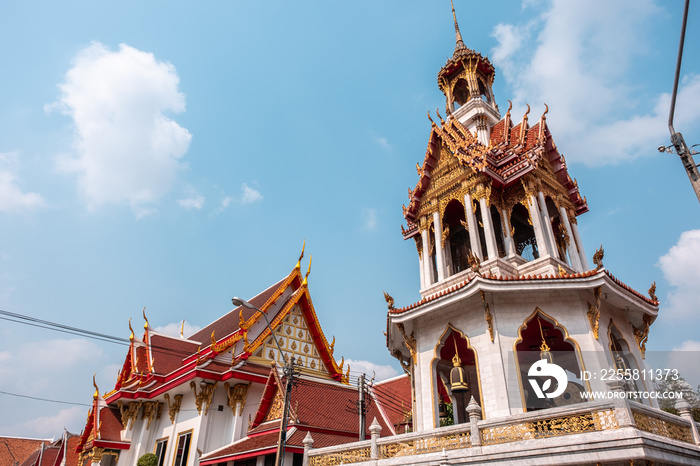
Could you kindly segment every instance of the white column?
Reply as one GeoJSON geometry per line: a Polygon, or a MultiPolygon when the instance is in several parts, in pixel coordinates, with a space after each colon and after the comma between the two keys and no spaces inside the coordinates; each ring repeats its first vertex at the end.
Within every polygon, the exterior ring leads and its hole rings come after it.
{"type": "Polygon", "coordinates": [[[571,262],[572,267],[576,270],[581,272],[584,271],[581,265],[579,254],[576,241],[569,221],[567,212],[565,208],[561,206],[560,211],[560,216],[563,223],[566,229],[569,239],[568,251],[571,262]]]}
{"type": "Polygon", "coordinates": [[[465,204],[465,211],[468,225],[471,248],[472,252],[481,260],[483,260],[483,254],[481,250],[481,245],[478,233],[478,224],[474,215],[471,196],[467,193],[464,198],[465,204]]]}
{"type": "Polygon", "coordinates": [[[440,215],[438,211],[433,213],[434,231],[437,272],[438,276],[436,281],[441,281],[445,279],[444,260],[444,254],[442,242],[441,238],[442,234],[442,228],[440,219],[440,215]]]}
{"type": "Polygon", "coordinates": [[[494,229],[490,210],[484,197],[479,200],[480,203],[482,220],[484,225],[484,229],[487,248],[488,259],[494,259],[498,258],[498,252],[494,229]]]}
{"type": "Polygon", "coordinates": [[[577,225],[577,223],[572,222],[571,224],[574,235],[579,252],[579,257],[584,271],[589,270],[589,266],[584,250],[577,225]]]}
{"type": "Polygon", "coordinates": [[[434,280],[431,261],[430,254],[430,248],[429,229],[421,230],[421,234],[423,245],[423,272],[424,288],[426,288],[433,284],[435,280],[434,280]]]}
{"type": "Polygon", "coordinates": [[[542,224],[543,231],[547,237],[549,245],[549,250],[552,257],[558,258],[559,255],[550,217],[549,216],[547,206],[543,194],[540,190],[538,193],[538,198],[540,202],[541,208],[542,218],[543,226],[542,224]]]}
{"type": "Polygon", "coordinates": [[[501,213],[504,226],[504,232],[506,253],[508,257],[516,255],[516,251],[515,246],[514,239],[512,238],[510,228],[509,229],[510,223],[508,213],[504,208],[501,213]]]}
{"type": "Polygon", "coordinates": [[[548,242],[542,228],[541,215],[535,196],[529,196],[528,201],[529,211],[534,230],[538,248],[541,258],[547,255],[551,255],[548,242]]]}
{"type": "Polygon", "coordinates": [[[419,255],[419,265],[420,285],[420,289],[424,289],[426,287],[425,282],[425,272],[424,267],[425,255],[426,251],[425,248],[425,244],[422,239],[422,231],[421,233],[421,237],[422,251],[419,255]]]}

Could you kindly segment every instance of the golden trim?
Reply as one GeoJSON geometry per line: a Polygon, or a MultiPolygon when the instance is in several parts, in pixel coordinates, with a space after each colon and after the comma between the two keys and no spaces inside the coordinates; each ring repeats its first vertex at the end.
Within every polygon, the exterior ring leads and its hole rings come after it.
{"type": "Polygon", "coordinates": [[[595,339],[599,341],[599,322],[600,316],[601,294],[602,288],[603,287],[599,286],[594,289],[595,304],[594,306],[589,303],[588,304],[589,309],[587,313],[587,316],[593,332],[595,339]]]}
{"type": "Polygon", "coordinates": [[[187,456],[183,462],[181,462],[181,465],[186,466],[188,463],[189,457],[194,446],[195,450],[197,445],[193,445],[192,441],[193,439],[193,435],[194,429],[188,429],[190,430],[183,431],[177,434],[177,440],[174,445],[173,458],[172,462],[172,466],[175,466],[175,461],[177,457],[177,448],[179,444],[180,437],[189,433],[190,435],[190,440],[189,447],[187,452],[187,456]]]}
{"type": "Polygon", "coordinates": [[[207,415],[212,402],[214,392],[218,384],[218,380],[212,384],[210,383],[205,383],[204,386],[200,386],[200,390],[198,394],[197,389],[197,385],[195,381],[191,381],[189,386],[193,389],[195,397],[195,404],[198,412],[201,416],[202,406],[205,402],[206,404],[204,415],[207,415]]]}
{"type": "Polygon", "coordinates": [[[171,424],[174,424],[174,420],[177,413],[179,413],[183,397],[183,394],[174,395],[174,399],[171,405],[170,396],[167,392],[164,397],[168,406],[168,411],[171,422],[171,424]]]}
{"type": "MultiPolygon", "coordinates": [[[[522,379],[519,362],[517,349],[516,348],[519,343],[523,341],[522,335],[522,331],[527,327],[526,323],[540,313],[541,316],[560,329],[564,335],[564,341],[568,342],[574,346],[578,363],[581,370],[585,372],[586,368],[581,353],[580,347],[576,341],[569,336],[567,329],[554,318],[547,314],[538,307],[528,316],[524,319],[522,324],[518,329],[518,338],[513,343],[512,348],[515,361],[516,372],[518,379],[518,385],[520,392],[523,412],[527,412],[526,407],[527,405],[523,389],[522,379]]],[[[587,389],[590,393],[591,389],[589,381],[584,380],[587,389]]]]}
{"type": "Polygon", "coordinates": [[[488,330],[490,335],[490,339],[493,344],[494,341],[493,317],[490,311],[489,305],[485,299],[485,292],[482,290],[480,290],[480,293],[485,313],[485,318],[488,326],[488,330]]]}
{"type": "Polygon", "coordinates": [[[437,343],[434,348],[434,356],[430,363],[431,391],[431,397],[433,417],[433,427],[439,427],[438,402],[436,399],[436,395],[438,388],[435,379],[437,361],[441,359],[439,354],[439,350],[443,346],[449,332],[456,332],[467,341],[467,346],[474,354],[478,387],[481,404],[481,411],[482,419],[485,419],[485,415],[483,399],[483,395],[478,358],[478,354],[475,348],[471,345],[469,337],[465,333],[458,329],[449,322],[439,338],[437,343]]]}
{"type": "Polygon", "coordinates": [[[654,317],[648,314],[643,314],[643,325],[639,328],[633,326],[634,333],[635,339],[641,352],[643,360],[645,359],[646,345],[648,338],[649,330],[651,325],[655,319],[654,317]]]}

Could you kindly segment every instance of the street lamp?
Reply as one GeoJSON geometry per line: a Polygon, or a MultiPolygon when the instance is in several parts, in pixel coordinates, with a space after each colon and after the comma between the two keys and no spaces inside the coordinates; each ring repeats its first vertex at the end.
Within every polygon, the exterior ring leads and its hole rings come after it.
{"type": "MultiPolygon", "coordinates": [[[[275,466],[282,466],[284,458],[284,451],[286,443],[286,437],[287,423],[289,408],[290,397],[292,386],[294,372],[294,357],[290,357],[286,363],[284,370],[284,374],[286,378],[284,397],[284,407],[278,440],[278,445],[275,466]]],[[[286,359],[283,351],[274,333],[266,313],[261,310],[252,304],[238,297],[234,297],[232,300],[233,305],[237,307],[243,306],[261,313],[265,319],[267,328],[268,328],[283,359],[286,359]]]]}
{"type": "MultiPolygon", "coordinates": [[[[669,114],[668,125],[671,136],[671,140],[676,152],[681,160],[698,199],[700,202],[700,174],[692,156],[695,153],[689,149],[681,133],[675,131],[673,124],[673,120],[682,58],[685,34],[689,4],[689,0],[686,0],[684,10],[682,27],[673,88],[672,97],[669,114]]],[[[658,150],[662,152],[662,146],[658,150]]]]}

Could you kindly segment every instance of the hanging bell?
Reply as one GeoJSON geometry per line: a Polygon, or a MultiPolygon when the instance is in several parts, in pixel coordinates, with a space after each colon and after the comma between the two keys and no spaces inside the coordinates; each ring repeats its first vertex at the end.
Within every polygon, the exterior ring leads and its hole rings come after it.
{"type": "Polygon", "coordinates": [[[544,359],[548,361],[549,363],[553,363],[553,355],[550,351],[550,349],[548,345],[543,341],[543,342],[540,348],[540,360],[544,359]]]}
{"type": "Polygon", "coordinates": [[[450,373],[450,379],[451,389],[452,393],[468,391],[469,387],[467,381],[467,376],[466,371],[461,365],[461,361],[457,355],[453,359],[453,367],[450,373]]]}
{"type": "Polygon", "coordinates": [[[442,419],[447,417],[447,412],[446,408],[445,403],[442,399],[440,399],[439,404],[439,417],[442,419]]]}

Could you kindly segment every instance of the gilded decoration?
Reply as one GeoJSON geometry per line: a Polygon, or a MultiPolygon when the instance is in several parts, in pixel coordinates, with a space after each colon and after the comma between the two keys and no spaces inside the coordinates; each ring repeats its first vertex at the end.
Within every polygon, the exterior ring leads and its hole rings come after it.
{"type": "Polygon", "coordinates": [[[694,443],[691,430],[689,426],[669,422],[662,419],[650,416],[649,415],[633,411],[633,417],[637,428],[644,431],[676,440],[692,444],[694,443]]]}
{"type": "Polygon", "coordinates": [[[656,291],[656,285],[655,280],[651,285],[648,291],[648,293],[652,301],[658,302],[658,298],[655,293],[656,291]]]}
{"type": "Polygon", "coordinates": [[[398,323],[397,326],[403,338],[404,343],[409,350],[411,355],[411,357],[413,364],[417,364],[417,343],[415,338],[413,332],[409,335],[406,334],[404,326],[402,323],[398,323]]]}
{"type": "Polygon", "coordinates": [[[595,254],[594,252],[593,261],[596,265],[596,270],[601,269],[604,267],[603,262],[604,254],[604,250],[601,243],[601,245],[598,250],[596,250],[595,254]]]}
{"type": "Polygon", "coordinates": [[[480,290],[480,293],[485,313],[485,317],[487,324],[491,341],[492,343],[494,342],[493,321],[493,317],[490,311],[489,306],[485,299],[485,292],[482,290],[480,290]]]}
{"type": "Polygon", "coordinates": [[[395,309],[394,308],[394,298],[384,291],[383,294],[384,292],[385,301],[387,302],[387,306],[389,310],[395,309]]]}
{"type": "Polygon", "coordinates": [[[267,414],[263,422],[274,420],[281,419],[284,405],[283,397],[280,391],[281,390],[277,390],[274,397],[267,414]]]}
{"type": "Polygon", "coordinates": [[[150,402],[146,401],[143,404],[143,410],[141,418],[143,420],[147,420],[146,430],[149,430],[151,424],[154,418],[157,420],[161,418],[160,417],[163,405],[162,403],[155,401],[150,402]]]}
{"type": "Polygon", "coordinates": [[[595,305],[588,304],[589,309],[587,313],[588,318],[594,335],[597,341],[599,338],[599,322],[600,316],[601,294],[601,287],[599,286],[594,289],[595,305]]]}
{"type": "Polygon", "coordinates": [[[634,333],[635,339],[642,354],[642,358],[645,359],[646,343],[648,339],[649,329],[654,320],[653,316],[644,313],[643,320],[643,325],[639,328],[633,326],[634,333]]]}
{"type": "Polygon", "coordinates": [[[481,430],[482,442],[485,446],[523,440],[555,437],[565,435],[619,428],[612,408],[605,411],[585,413],[528,422],[488,428],[481,430]]]}
{"type": "Polygon", "coordinates": [[[126,406],[120,399],[118,402],[118,407],[120,412],[122,425],[126,430],[129,420],[133,421],[129,427],[130,431],[133,427],[133,425],[136,420],[139,410],[143,402],[141,401],[137,401],[129,402],[126,406]]]}
{"type": "Polygon", "coordinates": [[[211,404],[214,392],[219,382],[209,383],[204,382],[200,384],[200,392],[197,391],[197,385],[194,381],[190,381],[190,387],[194,390],[195,400],[195,404],[198,412],[201,416],[202,406],[205,402],[206,404],[204,415],[207,415],[211,404]]]}
{"type": "Polygon", "coordinates": [[[423,252],[422,237],[419,235],[414,235],[413,237],[415,241],[416,247],[418,253],[419,259],[423,259],[423,252]]]}
{"type": "Polygon", "coordinates": [[[183,395],[181,394],[175,395],[171,404],[170,396],[167,392],[164,397],[168,406],[168,410],[170,421],[171,419],[171,424],[174,424],[175,417],[179,411],[182,403],[183,395]]]}
{"type": "Polygon", "coordinates": [[[227,381],[224,385],[227,392],[228,401],[228,405],[231,409],[234,416],[236,415],[236,407],[238,407],[238,416],[242,415],[242,412],[245,406],[248,393],[251,383],[246,384],[242,383],[236,384],[231,387],[227,381]]]}
{"type": "Polygon", "coordinates": [[[334,453],[317,456],[309,456],[309,466],[334,466],[344,464],[349,464],[362,462],[370,460],[370,450],[369,446],[364,448],[356,449],[338,453],[334,453]]]}

